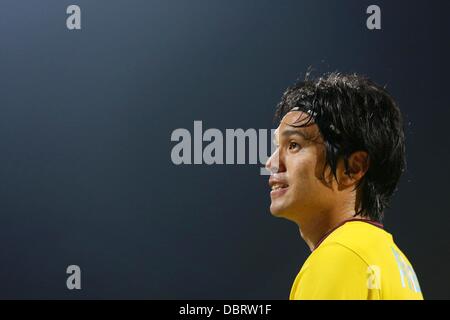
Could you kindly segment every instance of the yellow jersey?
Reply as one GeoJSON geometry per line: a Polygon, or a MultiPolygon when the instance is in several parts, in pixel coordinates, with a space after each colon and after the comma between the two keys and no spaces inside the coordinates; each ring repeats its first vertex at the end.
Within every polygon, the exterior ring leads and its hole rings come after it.
{"type": "Polygon", "coordinates": [[[382,229],[382,225],[375,222],[354,219],[350,219],[331,231],[321,240],[305,262],[295,280],[290,293],[290,300],[323,299],[379,300],[383,299],[392,300],[396,299],[419,300],[423,298],[416,274],[407,258],[396,245],[391,234],[382,229]]]}

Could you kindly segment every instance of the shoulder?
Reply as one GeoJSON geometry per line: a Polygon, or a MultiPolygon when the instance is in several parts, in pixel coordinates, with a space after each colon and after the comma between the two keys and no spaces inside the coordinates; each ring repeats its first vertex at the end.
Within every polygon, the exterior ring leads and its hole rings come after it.
{"type": "Polygon", "coordinates": [[[295,282],[292,294],[292,299],[367,299],[367,276],[368,264],[353,250],[339,243],[333,242],[329,242],[323,244],[310,255],[301,270],[295,282]]]}
{"type": "Polygon", "coordinates": [[[352,221],[346,223],[331,233],[314,251],[320,251],[331,244],[339,245],[342,247],[346,248],[368,264],[372,261],[374,256],[389,246],[393,242],[392,235],[387,232],[380,227],[363,221],[352,221]]]}
{"type": "Polygon", "coordinates": [[[350,264],[357,265],[363,267],[367,267],[367,263],[363,257],[355,250],[350,246],[348,246],[344,243],[336,241],[329,241],[322,244],[316,249],[312,252],[305,263],[305,267],[308,266],[314,265],[314,267],[322,268],[331,267],[336,269],[340,266],[345,266],[350,264]]]}
{"type": "Polygon", "coordinates": [[[380,227],[361,221],[352,221],[344,224],[331,232],[317,247],[310,255],[297,276],[291,291],[291,298],[296,299],[367,299],[371,297],[372,280],[377,277],[377,270],[373,267],[379,265],[380,257],[391,247],[392,236],[380,227]]]}

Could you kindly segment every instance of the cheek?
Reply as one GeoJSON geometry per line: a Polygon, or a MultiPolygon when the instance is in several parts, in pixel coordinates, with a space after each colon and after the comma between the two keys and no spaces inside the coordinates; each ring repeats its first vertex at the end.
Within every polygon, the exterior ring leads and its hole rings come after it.
{"type": "Polygon", "coordinates": [[[324,148],[319,148],[319,147],[315,149],[316,161],[314,169],[314,173],[317,180],[321,185],[330,187],[329,186],[330,182],[331,183],[333,175],[332,174],[330,166],[326,166],[326,152],[324,148]]]}
{"type": "Polygon", "coordinates": [[[325,158],[325,150],[319,145],[312,145],[305,148],[298,153],[292,156],[287,163],[287,170],[290,181],[292,184],[295,193],[301,194],[308,197],[315,197],[315,195],[323,195],[328,191],[330,187],[326,182],[327,172],[330,171],[326,167],[324,172],[325,158]]]}
{"type": "Polygon", "coordinates": [[[289,178],[293,184],[300,187],[305,184],[309,184],[316,180],[315,176],[316,158],[313,153],[309,152],[305,152],[301,153],[301,152],[291,158],[289,162],[287,162],[287,170],[289,178]]]}

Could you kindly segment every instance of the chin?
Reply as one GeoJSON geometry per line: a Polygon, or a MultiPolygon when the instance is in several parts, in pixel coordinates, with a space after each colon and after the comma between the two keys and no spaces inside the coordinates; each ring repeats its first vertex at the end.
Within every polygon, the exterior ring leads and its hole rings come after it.
{"type": "Polygon", "coordinates": [[[296,222],[295,216],[297,215],[293,212],[292,208],[290,211],[289,208],[273,206],[275,205],[272,204],[270,207],[270,211],[273,217],[282,218],[292,221],[296,222]]]}
{"type": "Polygon", "coordinates": [[[285,210],[282,208],[277,207],[273,205],[270,206],[270,211],[273,216],[278,217],[282,217],[286,216],[286,210],[285,210]]]}
{"type": "Polygon", "coordinates": [[[271,209],[270,211],[272,215],[273,216],[277,217],[281,217],[281,215],[277,210],[273,210],[271,209]]]}

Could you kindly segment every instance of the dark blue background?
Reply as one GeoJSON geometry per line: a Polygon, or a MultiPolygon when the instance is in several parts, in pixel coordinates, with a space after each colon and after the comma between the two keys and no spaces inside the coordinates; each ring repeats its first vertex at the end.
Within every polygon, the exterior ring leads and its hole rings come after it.
{"type": "Polygon", "coordinates": [[[291,283],[309,252],[293,223],[270,216],[267,177],[260,176],[258,165],[176,166],[171,163],[171,132],[178,127],[192,129],[194,120],[202,120],[205,128],[273,128],[273,110],[283,91],[312,65],[319,72],[334,71],[362,73],[387,86],[400,105],[406,121],[408,169],[386,214],[385,225],[416,268],[425,298],[450,298],[449,183],[449,28],[447,1],[375,1],[382,9],[382,31],[369,31],[366,27],[366,9],[373,1],[205,1],[1,0],[0,11],[0,298],[179,298],[288,299],[291,283]],[[82,269],[82,291],[69,291],[66,287],[66,266],[77,263],[82,269]],[[82,7],[82,31],[69,31],[66,27],[66,7],[72,3],[82,7]]]}

